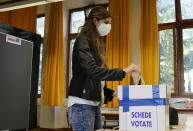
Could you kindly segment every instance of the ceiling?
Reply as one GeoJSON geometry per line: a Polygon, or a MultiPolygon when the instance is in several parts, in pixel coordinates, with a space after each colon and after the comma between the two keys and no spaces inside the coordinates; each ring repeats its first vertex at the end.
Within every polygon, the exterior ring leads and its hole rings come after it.
{"type": "Polygon", "coordinates": [[[15,3],[19,1],[28,1],[26,0],[0,0],[0,5],[10,4],[11,3],[15,3]]]}
{"type": "Polygon", "coordinates": [[[33,6],[35,6],[49,3],[54,2],[61,1],[63,0],[0,0],[0,12],[11,10],[22,8],[33,6]]]}
{"type": "Polygon", "coordinates": [[[66,6],[70,9],[81,7],[88,5],[97,4],[108,3],[108,0],[0,0],[0,12],[22,8],[33,6],[35,6],[49,3],[51,2],[64,1],[66,6]]]}

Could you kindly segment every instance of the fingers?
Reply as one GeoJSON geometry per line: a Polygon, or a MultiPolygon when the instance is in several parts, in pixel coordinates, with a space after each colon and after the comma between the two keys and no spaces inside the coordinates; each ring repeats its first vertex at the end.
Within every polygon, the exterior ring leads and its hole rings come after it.
{"type": "Polygon", "coordinates": [[[135,64],[133,72],[137,72],[137,73],[141,74],[141,69],[137,66],[135,64]]]}
{"type": "Polygon", "coordinates": [[[129,73],[136,72],[140,74],[141,74],[141,70],[137,65],[133,64],[132,64],[123,70],[127,73],[129,73]]]}

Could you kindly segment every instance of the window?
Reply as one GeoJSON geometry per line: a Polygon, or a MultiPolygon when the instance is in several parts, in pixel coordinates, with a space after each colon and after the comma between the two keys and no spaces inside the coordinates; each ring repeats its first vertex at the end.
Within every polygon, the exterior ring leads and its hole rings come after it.
{"type": "Polygon", "coordinates": [[[85,15],[84,11],[75,11],[77,12],[72,12],[71,15],[71,20],[70,33],[78,33],[79,31],[79,27],[83,26],[83,25],[85,21],[85,15]]]}
{"type": "Polygon", "coordinates": [[[159,52],[160,68],[160,83],[163,84],[167,84],[168,87],[170,87],[172,92],[174,92],[174,65],[173,44],[173,31],[172,29],[169,29],[165,30],[159,31],[159,52]]]}
{"type": "Polygon", "coordinates": [[[43,46],[44,32],[45,17],[44,15],[39,15],[37,18],[37,27],[36,31],[37,29],[37,34],[40,34],[42,38],[41,40],[40,51],[40,58],[39,69],[39,73],[38,88],[38,95],[40,98],[41,91],[42,79],[41,78],[42,64],[42,56],[43,46]]]}
{"type": "Polygon", "coordinates": [[[72,78],[72,53],[75,41],[76,38],[80,30],[80,27],[83,26],[83,25],[85,21],[85,10],[83,9],[79,10],[70,11],[70,24],[69,39],[69,64],[68,64],[69,66],[68,71],[69,69],[68,73],[69,72],[68,76],[69,80],[72,78]]]}
{"type": "Polygon", "coordinates": [[[175,17],[175,0],[157,0],[157,6],[158,4],[157,9],[158,23],[162,23],[175,22],[176,18],[175,17]]]}
{"type": "Polygon", "coordinates": [[[43,16],[38,16],[37,21],[37,34],[40,34],[42,36],[40,37],[44,37],[44,27],[45,17],[43,16]]]}
{"type": "MultiPolygon", "coordinates": [[[[70,79],[72,78],[72,54],[73,48],[75,41],[75,40],[77,36],[80,31],[80,27],[85,23],[85,18],[88,17],[89,13],[90,13],[91,9],[99,5],[91,5],[93,6],[88,6],[76,9],[74,9],[70,10],[69,19],[70,20],[69,23],[69,33],[68,37],[69,42],[67,43],[69,43],[69,47],[68,54],[69,54],[68,61],[68,74],[66,75],[68,75],[67,79],[68,77],[67,87],[68,87],[70,79]]],[[[103,4],[101,5],[100,3],[100,6],[105,6],[103,7],[107,8],[107,4],[103,4]]]]}
{"type": "Polygon", "coordinates": [[[42,65],[42,54],[43,48],[43,44],[41,44],[40,47],[40,56],[39,69],[39,73],[38,86],[38,95],[42,94],[41,93],[41,87],[42,81],[41,77],[42,65]]]}
{"type": "Polygon", "coordinates": [[[182,15],[182,19],[193,19],[193,7],[192,9],[193,5],[193,1],[191,0],[181,0],[181,7],[182,15]]]}
{"type": "Polygon", "coordinates": [[[164,84],[168,85],[171,89],[172,95],[177,96],[193,96],[193,12],[193,0],[157,0],[157,15],[159,34],[159,54],[160,62],[159,60],[160,70],[160,84],[164,84]]]}
{"type": "Polygon", "coordinates": [[[71,67],[72,63],[72,54],[75,41],[75,39],[72,39],[70,42],[70,58],[69,59],[70,67],[69,71],[70,69],[69,74],[70,78],[72,78],[72,65],[71,67]]]}
{"type": "Polygon", "coordinates": [[[193,28],[189,29],[184,29],[183,32],[183,52],[184,68],[184,83],[185,93],[193,93],[193,28]]]}

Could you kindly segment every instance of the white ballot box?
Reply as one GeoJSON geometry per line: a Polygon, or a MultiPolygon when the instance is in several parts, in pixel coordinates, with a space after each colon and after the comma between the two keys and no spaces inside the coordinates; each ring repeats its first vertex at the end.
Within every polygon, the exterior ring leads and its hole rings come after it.
{"type": "Polygon", "coordinates": [[[122,131],[168,131],[169,129],[169,109],[167,97],[167,87],[164,85],[133,85],[129,86],[118,86],[118,91],[119,105],[119,130],[122,131]]]}

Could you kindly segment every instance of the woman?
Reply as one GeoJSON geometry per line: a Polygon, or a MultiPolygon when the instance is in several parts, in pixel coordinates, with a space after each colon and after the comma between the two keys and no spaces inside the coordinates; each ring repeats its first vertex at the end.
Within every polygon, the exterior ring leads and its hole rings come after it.
{"type": "Polygon", "coordinates": [[[68,114],[70,122],[74,131],[91,131],[96,130],[101,128],[101,118],[100,105],[102,105],[104,101],[106,102],[111,101],[113,97],[116,93],[112,90],[107,88],[104,83],[104,81],[120,81],[124,78],[126,73],[137,72],[141,73],[140,69],[135,65],[133,64],[124,69],[117,68],[113,69],[109,69],[107,68],[105,52],[105,46],[104,37],[110,32],[111,26],[112,17],[106,9],[102,7],[93,8],[85,22],[85,23],[81,29],[81,31],[75,42],[72,59],[72,66],[73,76],[71,80],[68,95],[69,95],[68,100],[68,114]]]}

